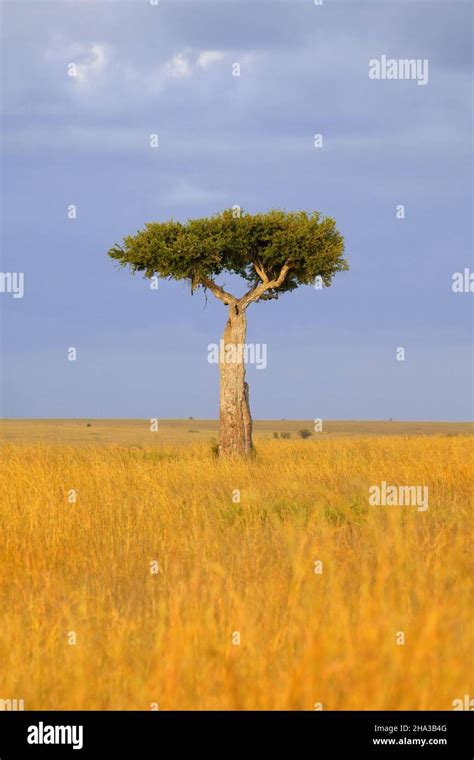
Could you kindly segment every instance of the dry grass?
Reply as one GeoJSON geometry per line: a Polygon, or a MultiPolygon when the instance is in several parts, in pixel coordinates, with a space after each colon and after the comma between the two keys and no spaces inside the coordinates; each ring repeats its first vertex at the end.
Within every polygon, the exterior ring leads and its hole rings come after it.
{"type": "Polygon", "coordinates": [[[468,578],[469,507],[473,473],[471,436],[331,436],[307,441],[259,440],[257,459],[250,463],[225,463],[214,460],[208,443],[145,448],[101,445],[6,444],[1,448],[0,567],[0,698],[24,698],[26,709],[148,709],[156,701],[162,709],[312,709],[318,701],[327,709],[450,709],[453,700],[473,690],[469,665],[472,648],[468,578]],[[421,513],[414,507],[369,507],[368,487],[383,480],[396,484],[429,485],[429,510],[421,513]],[[68,490],[77,490],[77,504],[68,503],[68,490]],[[161,571],[153,576],[149,564],[157,559],[161,571]],[[315,560],[323,561],[323,574],[314,574],[315,560]],[[234,489],[241,490],[241,504],[231,501],[234,489]],[[396,634],[405,632],[405,646],[396,645],[396,634]],[[232,645],[232,633],[240,632],[241,646],[232,645]],[[67,642],[71,630],[78,636],[75,647],[67,642]]]}
{"type": "MultiPolygon", "coordinates": [[[[218,420],[160,419],[158,435],[150,432],[150,420],[142,419],[43,419],[39,420],[27,419],[0,420],[0,442],[19,443],[65,443],[77,445],[88,444],[113,444],[160,447],[164,444],[180,444],[212,441],[218,437],[218,420]]],[[[318,434],[319,438],[353,435],[455,435],[474,434],[474,424],[469,422],[424,422],[345,420],[324,420],[323,432],[318,434]]],[[[298,438],[298,431],[302,429],[314,430],[314,420],[258,420],[254,422],[255,440],[271,440],[274,433],[289,433],[292,439],[298,438]]]]}

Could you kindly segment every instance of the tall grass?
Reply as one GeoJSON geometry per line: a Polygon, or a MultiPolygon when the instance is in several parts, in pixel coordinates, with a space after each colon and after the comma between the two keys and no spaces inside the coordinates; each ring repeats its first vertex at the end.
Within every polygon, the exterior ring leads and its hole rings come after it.
{"type": "Polygon", "coordinates": [[[373,436],[301,441],[260,441],[255,461],[226,463],[214,459],[208,444],[146,448],[33,444],[2,446],[0,477],[0,698],[24,698],[26,709],[149,709],[154,702],[162,709],[313,709],[318,702],[326,709],[447,709],[473,687],[469,665],[472,648],[468,578],[469,520],[473,470],[471,437],[401,437],[373,436]],[[403,485],[429,485],[429,508],[368,506],[368,488],[382,481],[403,485]],[[69,503],[71,488],[77,492],[77,503],[69,503]],[[159,573],[151,573],[152,561],[159,562],[159,573]]]}

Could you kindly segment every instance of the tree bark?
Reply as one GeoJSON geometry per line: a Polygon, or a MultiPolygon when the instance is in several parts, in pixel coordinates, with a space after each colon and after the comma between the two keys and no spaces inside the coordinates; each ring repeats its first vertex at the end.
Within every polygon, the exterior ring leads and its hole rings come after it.
{"type": "Polygon", "coordinates": [[[233,302],[229,309],[229,317],[220,346],[219,356],[220,376],[220,412],[219,455],[225,457],[248,456],[252,453],[252,421],[249,404],[249,392],[248,385],[245,381],[245,368],[246,314],[245,309],[233,302]]]}

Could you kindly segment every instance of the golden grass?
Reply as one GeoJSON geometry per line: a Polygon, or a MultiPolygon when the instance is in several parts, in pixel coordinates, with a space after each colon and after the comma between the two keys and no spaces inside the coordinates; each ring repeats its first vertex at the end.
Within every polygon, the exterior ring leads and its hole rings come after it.
{"type": "Polygon", "coordinates": [[[24,698],[26,709],[149,709],[154,702],[162,709],[314,709],[315,702],[327,709],[448,709],[472,687],[468,557],[469,511],[473,476],[471,436],[331,436],[303,441],[260,440],[256,461],[225,463],[213,458],[208,443],[144,448],[100,445],[5,444],[1,449],[0,566],[0,698],[24,698]],[[421,513],[414,507],[374,507],[368,505],[368,487],[381,482],[429,486],[429,510],[421,513]],[[77,490],[77,504],[67,502],[69,489],[77,490]],[[152,575],[149,563],[157,559],[161,572],[152,575]],[[323,573],[314,573],[315,560],[323,561],[323,573]],[[240,489],[241,504],[232,502],[234,489],[240,489]],[[396,635],[405,633],[405,646],[396,645],[396,635]],[[76,632],[77,645],[67,643],[70,631],[76,632]],[[232,633],[240,632],[240,645],[232,644],[232,633]]]}
{"type": "MultiPolygon", "coordinates": [[[[160,446],[164,444],[177,444],[207,442],[218,438],[218,420],[177,419],[160,419],[158,434],[150,433],[150,419],[22,419],[0,420],[0,442],[19,443],[65,443],[77,445],[84,444],[116,444],[140,446],[160,446]]],[[[353,435],[419,435],[446,434],[455,435],[474,434],[474,424],[470,422],[437,422],[341,420],[324,420],[323,432],[318,434],[319,438],[353,435]]],[[[254,424],[254,436],[256,440],[273,438],[273,434],[289,433],[292,438],[298,438],[298,431],[302,429],[314,430],[314,420],[256,420],[254,424]]]]}

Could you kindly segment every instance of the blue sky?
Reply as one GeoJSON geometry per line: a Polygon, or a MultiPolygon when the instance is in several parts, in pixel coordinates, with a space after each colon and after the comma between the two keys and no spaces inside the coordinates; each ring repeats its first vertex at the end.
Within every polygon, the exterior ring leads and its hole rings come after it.
{"type": "MultiPolygon", "coordinates": [[[[2,337],[1,410],[3,417],[216,417],[218,412],[218,369],[207,361],[207,345],[219,340],[227,317],[224,305],[180,283],[162,282],[155,292],[144,279],[116,269],[106,250],[150,221],[203,216],[237,204],[252,213],[272,208],[317,210],[335,217],[345,239],[350,271],[337,275],[330,289],[301,288],[276,302],[250,305],[248,341],[268,344],[268,369],[247,368],[254,418],[463,420],[472,418],[472,293],[452,293],[452,274],[472,265],[472,179],[471,6],[469,2],[325,2],[319,7],[310,0],[235,2],[126,1],[74,0],[27,2],[2,0],[3,139],[2,272],[25,272],[25,292],[22,300],[0,292],[2,337]],[[380,57],[429,59],[429,82],[423,86],[412,80],[370,80],[367,62],[380,57]],[[405,362],[396,361],[396,347],[405,347],[405,362]],[[150,148],[149,135],[159,134],[159,148],[150,148]],[[70,346],[77,348],[77,362],[66,359],[70,346]],[[323,148],[314,148],[314,134],[323,134],[323,148]],[[66,217],[70,204],[77,205],[77,219],[66,217]],[[405,205],[405,219],[395,218],[398,204],[405,205]],[[76,77],[68,76],[68,64],[76,63],[76,77]],[[232,64],[240,63],[240,77],[232,76],[232,64]]],[[[238,291],[241,285],[226,277],[221,282],[238,291]]]]}

